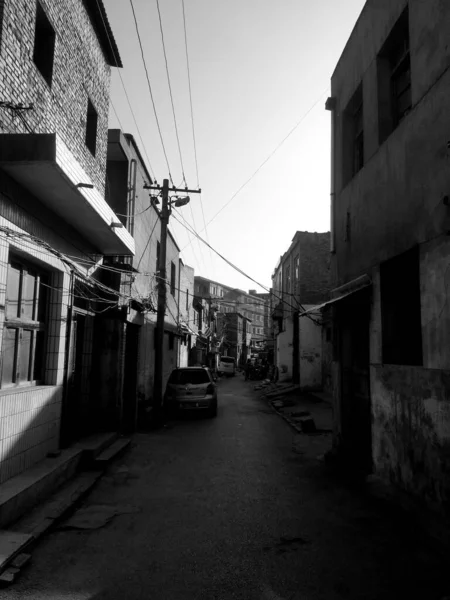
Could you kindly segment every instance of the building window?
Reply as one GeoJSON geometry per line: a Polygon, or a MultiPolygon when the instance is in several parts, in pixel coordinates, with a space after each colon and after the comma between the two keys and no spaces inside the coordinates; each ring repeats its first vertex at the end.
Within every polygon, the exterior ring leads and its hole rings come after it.
{"type": "Polygon", "coordinates": [[[412,106],[411,83],[410,45],[409,36],[409,12],[407,8],[394,26],[377,59],[379,122],[379,138],[381,144],[407,115],[412,106]]]}
{"type": "Polygon", "coordinates": [[[189,309],[189,289],[187,289],[186,292],[186,310],[188,313],[189,309]]]}
{"type": "Polygon", "coordinates": [[[289,264],[286,269],[286,290],[287,294],[290,294],[291,292],[291,269],[289,264]]]}
{"type": "Polygon", "coordinates": [[[173,350],[174,348],[174,335],[173,333],[169,333],[169,350],[173,350]]]}
{"type": "Polygon", "coordinates": [[[47,305],[47,294],[48,276],[34,267],[26,263],[12,258],[8,265],[6,292],[5,323],[3,333],[1,380],[1,387],[34,382],[43,381],[45,332],[47,305]]]}
{"type": "Polygon", "coordinates": [[[417,247],[380,265],[381,292],[382,340],[383,363],[403,365],[423,365],[422,350],[420,284],[419,261],[419,248],[417,247]]]}
{"type": "Polygon", "coordinates": [[[299,291],[300,265],[300,258],[297,254],[294,260],[294,273],[295,277],[294,288],[294,294],[297,294],[299,291]]]}
{"type": "Polygon", "coordinates": [[[170,293],[174,296],[175,296],[176,282],[176,268],[175,264],[171,261],[171,267],[170,286],[170,293]]]}
{"type": "Polygon", "coordinates": [[[132,236],[134,236],[135,205],[136,193],[137,160],[133,159],[130,162],[128,178],[128,187],[127,210],[127,229],[132,236]]]}
{"type": "Polygon", "coordinates": [[[360,84],[348,104],[344,112],[344,136],[343,140],[345,145],[343,163],[344,175],[343,179],[345,184],[353,178],[361,169],[364,165],[364,137],[363,114],[363,95],[362,84],[360,84]]]}
{"type": "Polygon", "coordinates": [[[88,103],[86,123],[86,134],[85,143],[94,157],[96,153],[97,129],[98,115],[90,99],[88,99],[88,103]]]}
{"type": "Polygon", "coordinates": [[[55,41],[55,32],[45,12],[39,2],[37,2],[36,15],[35,38],[34,43],[33,60],[37,68],[49,86],[51,86],[53,70],[55,41]]]}

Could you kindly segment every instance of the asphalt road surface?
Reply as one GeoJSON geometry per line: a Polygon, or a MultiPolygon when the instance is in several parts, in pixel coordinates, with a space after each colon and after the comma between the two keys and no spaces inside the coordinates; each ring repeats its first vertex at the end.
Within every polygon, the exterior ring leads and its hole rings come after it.
{"type": "Polygon", "coordinates": [[[0,592],[0,599],[31,598],[38,600],[188,600],[193,599],[304,600],[378,599],[389,600],[439,600],[449,592],[448,569],[441,554],[422,540],[413,524],[372,502],[357,490],[346,487],[316,458],[330,442],[328,436],[308,437],[295,433],[279,416],[275,415],[253,389],[253,382],[244,382],[240,376],[219,382],[219,410],[217,419],[199,418],[176,421],[173,428],[134,436],[133,448],[113,465],[82,506],[75,519],[49,535],[33,551],[32,563],[13,586],[0,592]]]}

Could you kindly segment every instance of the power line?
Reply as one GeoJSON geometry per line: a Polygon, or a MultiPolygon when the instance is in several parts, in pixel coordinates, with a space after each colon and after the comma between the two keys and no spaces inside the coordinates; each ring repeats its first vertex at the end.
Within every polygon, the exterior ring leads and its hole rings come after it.
{"type": "MultiPolygon", "coordinates": [[[[119,117],[115,107],[113,103],[111,97],[110,99],[111,106],[112,108],[114,113],[117,120],[122,131],[124,131],[124,128],[119,117]]],[[[145,151],[145,148],[144,149],[145,151]]]]}
{"type": "MultiPolygon", "coordinates": [[[[262,288],[268,293],[270,293],[275,297],[279,299],[282,303],[286,304],[296,312],[298,308],[289,303],[282,298],[278,296],[272,291],[254,279],[238,267],[232,263],[216,250],[211,246],[195,231],[191,230],[193,234],[199,238],[203,243],[207,245],[221,258],[234,269],[242,275],[255,283],[262,288]]],[[[178,222],[185,227],[188,227],[183,223],[174,215],[173,216],[178,222]]],[[[309,314],[305,315],[317,324],[319,324],[309,314]]],[[[304,307],[297,301],[303,311],[305,311],[304,307]]]]}
{"type": "Polygon", "coordinates": [[[160,9],[159,0],[156,0],[160,28],[166,71],[171,103],[177,142],[180,160],[182,171],[183,181],[187,187],[187,184],[185,175],[180,143],[177,123],[171,84],[166,51],[162,20],[160,9]]]}
{"type": "MultiPolygon", "coordinates": [[[[197,181],[197,187],[200,187],[199,174],[197,151],[195,129],[195,125],[193,108],[192,93],[190,71],[190,65],[188,48],[186,19],[185,10],[185,2],[182,0],[183,23],[185,44],[185,49],[187,70],[190,105],[190,109],[192,129],[192,133],[194,153],[197,181]]],[[[209,237],[205,217],[202,196],[200,193],[200,203],[204,228],[206,239],[209,244],[209,237]]],[[[211,264],[211,268],[213,268],[212,253],[210,249],[209,251],[211,264]]],[[[194,227],[196,230],[195,223],[194,223],[194,227]]]]}
{"type": "Polygon", "coordinates": [[[173,180],[170,169],[169,163],[165,146],[155,104],[151,85],[148,71],[144,53],[140,35],[139,30],[138,24],[134,7],[133,0],[130,0],[132,10],[139,44],[141,52],[142,59],[144,66],[149,91],[152,103],[154,113],[160,138],[161,143],[163,150],[168,170],[169,177],[173,185],[173,180]]]}
{"type": "MultiPolygon", "coordinates": [[[[149,210],[152,206],[152,204],[151,203],[148,207],[141,211],[132,215],[132,218],[134,218],[143,214],[149,210]]],[[[118,216],[127,217],[131,216],[129,214],[117,213],[118,212],[114,213],[118,216]]]]}
{"type": "Polygon", "coordinates": [[[327,87],[320,96],[309,109],[289,132],[254,172],[239,188],[232,196],[207,223],[208,226],[234,199],[250,182],[257,174],[294,132],[307,117],[322,99],[329,87],[328,85],[327,87]]]}
{"type": "MultiPolygon", "coordinates": [[[[176,116],[171,82],[166,49],[161,13],[160,9],[159,0],[156,0],[158,13],[161,36],[167,79],[170,97],[175,130],[178,149],[184,185],[187,186],[187,183],[185,174],[180,142],[178,127],[176,116]]],[[[192,205],[189,205],[194,227],[196,229],[196,225],[192,205]]],[[[201,257],[201,250],[199,241],[197,239],[200,253],[201,257]]],[[[197,170],[197,180],[198,178],[198,168],[197,170]]]]}
{"type": "Polygon", "coordinates": [[[191,85],[190,70],[188,49],[187,34],[186,20],[185,13],[185,7],[184,0],[182,0],[183,22],[184,29],[185,49],[187,66],[188,82],[189,93],[190,103],[190,107],[192,127],[192,131],[195,161],[196,169],[197,183],[197,187],[200,187],[199,180],[199,174],[198,165],[195,133],[194,118],[192,98],[191,85]]]}
{"type": "MultiPolygon", "coordinates": [[[[142,144],[143,149],[148,162],[149,168],[152,174],[154,180],[156,179],[154,173],[141,133],[132,107],[121,73],[118,67],[117,72],[119,75],[121,81],[131,114],[133,118],[139,138],[142,144]]],[[[105,21],[99,4],[99,0],[96,0],[97,5],[103,24],[104,28],[107,33],[109,44],[114,57],[117,63],[117,57],[105,21]]]]}
{"type": "MultiPolygon", "coordinates": [[[[203,265],[206,270],[206,266],[205,263],[203,259],[202,252],[200,245],[200,242],[197,238],[197,242],[201,258],[202,258],[203,265]]],[[[192,251],[194,255],[195,260],[199,267],[200,267],[200,261],[198,261],[197,257],[194,250],[194,248],[192,245],[192,251]]],[[[185,222],[190,227],[189,223],[181,212],[179,212],[180,215],[185,222]]],[[[193,217],[192,208],[191,206],[191,212],[193,220],[194,226],[194,230],[196,229],[194,215],[193,217]]],[[[190,234],[189,229],[186,228],[188,233],[189,240],[192,241],[191,238],[190,234]]]]}
{"type": "MultiPolygon", "coordinates": [[[[100,282],[91,275],[87,275],[81,271],[79,266],[75,263],[64,253],[54,248],[48,243],[32,234],[16,231],[6,226],[0,226],[0,234],[3,233],[6,238],[12,238],[20,241],[20,245],[29,251],[35,251],[37,246],[41,252],[43,248],[50,254],[57,257],[63,264],[65,268],[74,272],[75,276],[87,283],[91,286],[95,286],[107,293],[127,301],[136,299],[129,294],[125,294],[100,282]]],[[[91,291],[96,296],[89,300],[96,301],[108,302],[108,300],[97,294],[92,288],[91,291]]]]}

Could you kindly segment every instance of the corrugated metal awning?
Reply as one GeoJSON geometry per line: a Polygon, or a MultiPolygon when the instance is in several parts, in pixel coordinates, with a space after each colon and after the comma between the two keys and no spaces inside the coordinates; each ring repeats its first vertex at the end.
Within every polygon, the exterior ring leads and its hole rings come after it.
{"type": "Polygon", "coordinates": [[[363,275],[331,291],[331,293],[334,297],[327,301],[319,305],[311,307],[299,314],[300,317],[308,315],[312,313],[317,313],[325,307],[334,303],[342,300],[347,297],[372,285],[372,279],[367,275],[363,275]]]}

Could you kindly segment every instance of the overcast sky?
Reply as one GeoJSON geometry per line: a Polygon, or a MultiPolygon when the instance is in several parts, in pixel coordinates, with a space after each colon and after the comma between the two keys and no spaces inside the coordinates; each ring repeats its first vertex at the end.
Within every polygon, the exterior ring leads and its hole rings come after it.
{"type": "MultiPolygon", "coordinates": [[[[296,230],[323,232],[329,230],[330,116],[324,108],[332,73],[364,4],[364,0],[185,0],[185,9],[199,178],[202,195],[192,194],[190,205],[180,208],[185,219],[220,253],[262,285],[270,288],[272,272],[281,254],[287,250],[296,230]],[[303,118],[302,122],[252,179],[220,213],[215,216],[303,118]]],[[[114,109],[110,111],[110,125],[132,133],[149,158],[151,171],[160,183],[169,176],[141,56],[130,0],[104,0],[124,66],[120,71],[139,127],[134,123],[117,70],[113,69],[111,90],[114,109]]],[[[189,187],[197,188],[184,35],[182,0],[159,0],[166,51],[185,176],[189,187]]],[[[156,0],[133,0],[154,100],[171,174],[177,186],[183,179],[165,65],[156,0]]],[[[182,251],[182,259],[195,269],[195,273],[241,289],[259,288],[198,241],[171,217],[170,227],[182,251]]]]}

